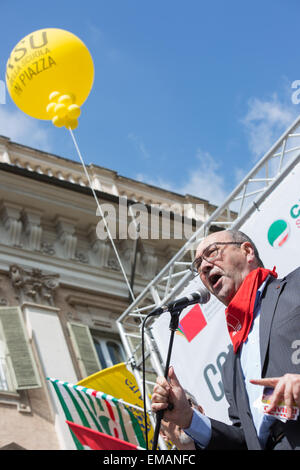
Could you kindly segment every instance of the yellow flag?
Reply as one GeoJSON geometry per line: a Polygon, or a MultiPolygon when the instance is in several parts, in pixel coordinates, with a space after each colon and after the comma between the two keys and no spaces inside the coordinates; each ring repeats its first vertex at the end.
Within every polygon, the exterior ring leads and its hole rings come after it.
{"type": "Polygon", "coordinates": [[[82,386],[106,393],[113,396],[118,399],[122,399],[127,402],[139,407],[143,408],[143,400],[134,375],[129,371],[124,363],[121,363],[114,366],[107,368],[95,373],[80,381],[76,384],[82,386]]]}
{"type": "MultiPolygon", "coordinates": [[[[93,374],[78,382],[77,385],[79,385],[109,394],[118,399],[122,399],[126,402],[141,408],[141,410],[133,408],[131,410],[138,421],[143,434],[145,434],[144,413],[143,408],[144,406],[142,397],[134,375],[129,371],[124,363],[121,363],[105,369],[93,374]]],[[[149,419],[147,416],[148,430],[148,436],[150,448],[151,449],[153,439],[154,431],[149,419]]]]}

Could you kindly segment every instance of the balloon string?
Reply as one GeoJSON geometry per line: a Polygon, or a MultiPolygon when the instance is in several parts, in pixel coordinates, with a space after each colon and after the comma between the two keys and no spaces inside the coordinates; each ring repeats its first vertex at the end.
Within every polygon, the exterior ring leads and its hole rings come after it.
{"type": "Polygon", "coordinates": [[[122,271],[124,277],[129,291],[133,301],[135,300],[135,298],[128,280],[123,266],[117,250],[114,242],[108,227],[104,214],[100,205],[96,194],[91,182],[91,180],[80,151],[74,135],[70,127],[69,126],[69,130],[74,144],[80,160],[81,162],[91,190],[95,199],[99,212],[102,218],[109,237],[116,255],[118,261],[122,271]]]}

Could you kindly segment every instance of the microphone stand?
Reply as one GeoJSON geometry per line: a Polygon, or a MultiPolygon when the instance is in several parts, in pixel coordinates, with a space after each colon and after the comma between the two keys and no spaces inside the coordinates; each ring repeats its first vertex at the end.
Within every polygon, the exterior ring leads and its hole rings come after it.
{"type": "MultiPolygon", "coordinates": [[[[178,307],[174,306],[174,310],[170,309],[171,318],[169,328],[171,331],[169,342],[167,357],[164,376],[167,380],[168,374],[169,367],[174,338],[175,333],[178,328],[179,321],[179,317],[184,307],[178,307]]],[[[159,410],[156,414],[157,418],[156,423],[153,440],[153,450],[155,451],[157,448],[158,439],[160,430],[161,423],[162,417],[163,419],[164,410],[159,410]]],[[[170,403],[168,407],[170,411],[173,407],[173,405],[170,403]]]]}

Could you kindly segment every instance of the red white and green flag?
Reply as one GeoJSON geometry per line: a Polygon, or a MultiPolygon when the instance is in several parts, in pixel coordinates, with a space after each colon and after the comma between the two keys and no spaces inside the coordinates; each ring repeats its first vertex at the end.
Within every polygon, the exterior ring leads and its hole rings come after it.
{"type": "Polygon", "coordinates": [[[84,448],[86,450],[146,450],[138,446],[114,437],[100,432],[93,429],[89,428],[67,421],[66,421],[71,431],[75,434],[77,438],[84,448]]]}
{"type": "MultiPolygon", "coordinates": [[[[48,378],[54,389],[64,412],[67,421],[104,434],[141,448],[146,448],[144,429],[144,413],[143,409],[125,402],[112,396],[92,389],[51,378],[48,378]]],[[[84,446],[80,441],[75,433],[70,428],[73,439],[78,450],[83,450],[84,446]]]]}

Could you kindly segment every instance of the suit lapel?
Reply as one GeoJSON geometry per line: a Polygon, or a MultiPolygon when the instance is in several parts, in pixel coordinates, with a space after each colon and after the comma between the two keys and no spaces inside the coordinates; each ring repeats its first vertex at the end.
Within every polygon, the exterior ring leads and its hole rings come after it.
{"type": "Polygon", "coordinates": [[[261,368],[262,374],[262,378],[264,375],[268,348],[269,344],[270,334],[272,323],[278,300],[283,287],[285,284],[285,279],[281,280],[271,279],[264,291],[261,304],[260,323],[259,333],[260,341],[261,368]]]}
{"type": "Polygon", "coordinates": [[[261,446],[259,442],[254,424],[252,418],[251,409],[250,411],[249,401],[245,386],[244,378],[241,366],[240,357],[240,350],[235,356],[235,365],[234,363],[235,379],[234,377],[235,384],[234,388],[235,392],[235,400],[247,443],[248,450],[261,450],[261,446]]]}

